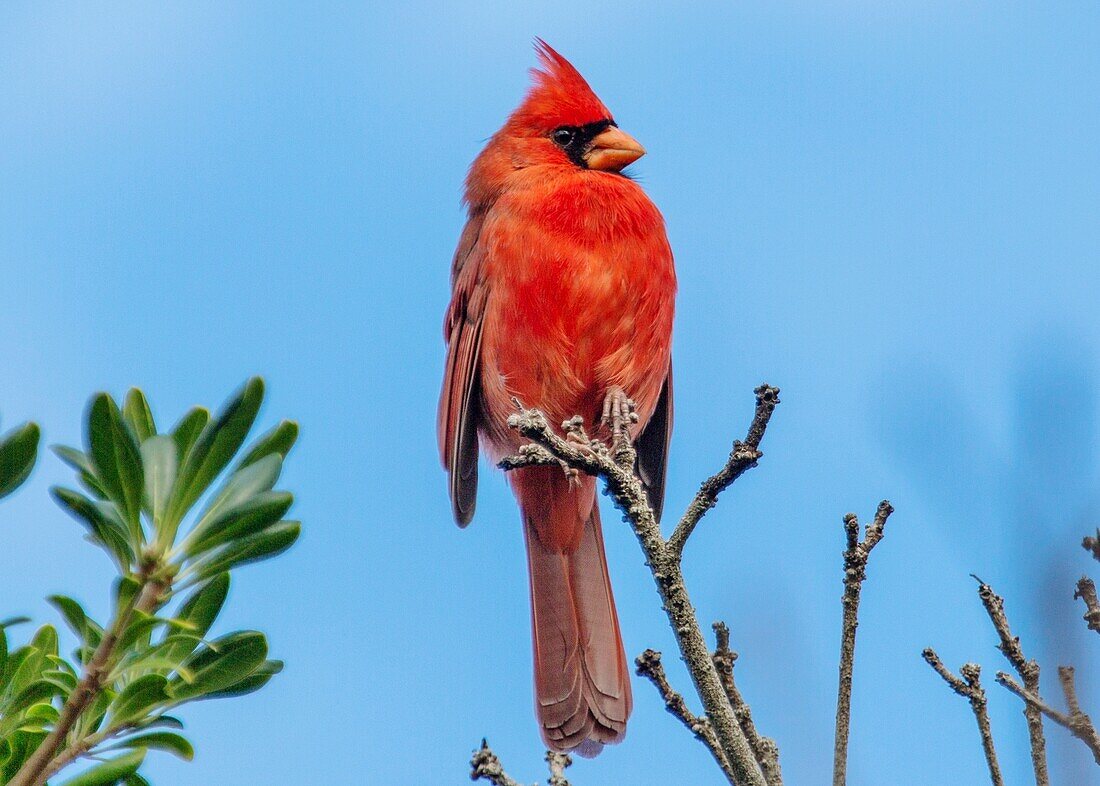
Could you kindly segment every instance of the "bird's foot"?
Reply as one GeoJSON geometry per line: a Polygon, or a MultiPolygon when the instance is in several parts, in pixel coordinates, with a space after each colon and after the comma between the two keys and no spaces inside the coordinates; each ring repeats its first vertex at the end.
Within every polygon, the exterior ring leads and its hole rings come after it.
{"type": "Polygon", "coordinates": [[[591,440],[584,427],[584,419],[578,415],[571,418],[562,423],[561,427],[567,441],[585,447],[591,447],[591,440]]]}
{"type": "Polygon", "coordinates": [[[630,427],[638,422],[635,402],[629,398],[624,390],[617,385],[609,388],[604,400],[601,422],[611,433],[611,452],[619,463],[633,463],[630,427]]]}

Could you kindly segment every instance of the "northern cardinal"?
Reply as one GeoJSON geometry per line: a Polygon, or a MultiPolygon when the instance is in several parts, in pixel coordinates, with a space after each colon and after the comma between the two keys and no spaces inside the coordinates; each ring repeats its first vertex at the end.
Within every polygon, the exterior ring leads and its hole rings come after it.
{"type": "MultiPolygon", "coordinates": [[[[676,285],[673,259],[661,214],[639,185],[620,171],[644,154],[643,146],[618,128],[610,112],[572,65],[540,39],[535,42],[541,68],[532,70],[533,84],[525,98],[473,162],[465,184],[468,218],[452,262],[452,297],[444,325],[447,356],[438,420],[438,437],[456,521],[464,527],[474,515],[479,445],[494,461],[517,450],[524,440],[506,425],[516,400],[542,410],[554,424],[580,414],[594,436],[609,436],[605,404],[620,408],[629,394],[638,419],[631,432],[638,452],[637,470],[658,516],[662,504],[667,452],[672,423],[671,336],[676,285]]],[[[523,521],[529,568],[537,718],[547,747],[591,756],[623,738],[632,703],[629,675],[608,574],[593,477],[570,478],[558,467],[523,468],[508,475],[523,521]]]]}

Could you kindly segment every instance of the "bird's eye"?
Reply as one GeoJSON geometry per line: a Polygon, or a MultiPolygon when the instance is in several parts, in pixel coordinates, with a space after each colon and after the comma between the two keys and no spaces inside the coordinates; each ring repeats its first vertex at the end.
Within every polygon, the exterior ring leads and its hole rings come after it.
{"type": "Polygon", "coordinates": [[[565,147],[569,145],[573,141],[575,133],[574,129],[566,127],[562,127],[553,131],[551,136],[554,142],[560,146],[565,147]]]}

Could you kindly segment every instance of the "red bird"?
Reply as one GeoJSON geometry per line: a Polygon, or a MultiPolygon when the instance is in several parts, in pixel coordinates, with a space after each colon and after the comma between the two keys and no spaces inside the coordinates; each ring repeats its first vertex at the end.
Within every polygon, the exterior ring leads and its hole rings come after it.
{"type": "MultiPolygon", "coordinates": [[[[620,172],[646,151],[622,130],[576,69],[543,41],[537,40],[539,63],[530,92],[471,165],[464,193],[469,215],[452,263],[452,297],[444,325],[447,359],[438,419],[438,435],[456,522],[463,527],[472,519],[476,500],[478,443],[494,461],[515,451],[525,441],[507,426],[514,399],[543,411],[553,424],[581,414],[596,436],[608,437],[605,402],[632,396],[638,418],[632,432],[638,452],[638,470],[659,516],[672,421],[671,338],[676,284],[673,259],[660,213],[638,184],[620,172]]],[[[591,756],[623,738],[632,703],[628,669],[608,575],[593,477],[569,478],[560,469],[543,467],[518,470],[508,475],[522,514],[529,566],[537,717],[548,748],[591,756]]]]}

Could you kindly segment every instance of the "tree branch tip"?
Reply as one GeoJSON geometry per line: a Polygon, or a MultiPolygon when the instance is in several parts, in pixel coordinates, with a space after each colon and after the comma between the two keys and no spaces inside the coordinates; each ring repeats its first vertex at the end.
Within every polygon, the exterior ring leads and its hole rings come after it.
{"type": "Polygon", "coordinates": [[[980,678],[981,670],[981,665],[973,662],[967,662],[960,667],[960,674],[971,683],[975,682],[980,678]]]}
{"type": "Polygon", "coordinates": [[[1087,551],[1089,551],[1096,560],[1100,561],[1100,528],[1097,528],[1095,537],[1091,536],[1085,536],[1082,541],[1082,547],[1087,551]]]}
{"type": "Polygon", "coordinates": [[[648,648],[635,658],[636,672],[637,676],[646,676],[652,673],[656,669],[661,667],[661,662],[662,656],[661,652],[648,648]]]}
{"type": "Polygon", "coordinates": [[[753,390],[759,405],[765,405],[773,407],[780,403],[780,388],[772,386],[765,382],[753,390]]]}

